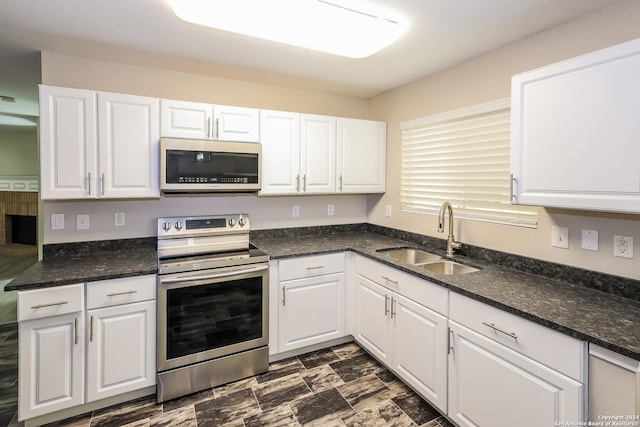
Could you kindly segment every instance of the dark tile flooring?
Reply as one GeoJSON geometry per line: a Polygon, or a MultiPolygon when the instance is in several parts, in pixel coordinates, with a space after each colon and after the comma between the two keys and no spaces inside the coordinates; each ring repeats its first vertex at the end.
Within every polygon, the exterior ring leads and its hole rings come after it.
{"type": "Polygon", "coordinates": [[[18,334],[17,323],[0,324],[0,427],[8,426],[15,415],[17,411],[18,394],[17,390],[18,372],[18,334]]]}
{"type": "Polygon", "coordinates": [[[93,426],[181,426],[249,427],[260,426],[317,426],[330,427],[361,426],[395,426],[453,427],[446,419],[354,343],[350,343],[272,363],[267,373],[159,404],[151,397],[108,408],[50,425],[82,427],[93,426]]]}

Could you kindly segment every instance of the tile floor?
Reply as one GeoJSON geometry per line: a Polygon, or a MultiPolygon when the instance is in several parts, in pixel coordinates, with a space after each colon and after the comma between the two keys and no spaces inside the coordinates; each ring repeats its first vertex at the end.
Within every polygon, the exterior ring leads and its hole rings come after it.
{"type": "Polygon", "coordinates": [[[268,372],[254,377],[159,404],[152,398],[146,398],[91,413],[51,425],[80,427],[97,426],[181,426],[251,427],[256,426],[321,426],[325,427],[366,426],[393,426],[454,427],[447,420],[365,352],[354,342],[272,363],[268,372]]]}

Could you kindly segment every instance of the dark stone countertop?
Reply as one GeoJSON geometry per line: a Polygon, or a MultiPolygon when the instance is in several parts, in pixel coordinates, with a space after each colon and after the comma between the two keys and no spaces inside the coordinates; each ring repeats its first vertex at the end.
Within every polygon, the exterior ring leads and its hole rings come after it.
{"type": "Polygon", "coordinates": [[[640,302],[585,287],[522,272],[509,268],[456,256],[456,260],[482,269],[471,274],[447,276],[435,274],[419,267],[395,261],[383,252],[377,250],[404,246],[417,247],[443,256],[442,250],[423,246],[376,233],[359,232],[308,236],[301,236],[252,238],[252,243],[275,259],[344,251],[348,250],[386,264],[457,292],[576,338],[590,342],[640,361],[640,302]]]}

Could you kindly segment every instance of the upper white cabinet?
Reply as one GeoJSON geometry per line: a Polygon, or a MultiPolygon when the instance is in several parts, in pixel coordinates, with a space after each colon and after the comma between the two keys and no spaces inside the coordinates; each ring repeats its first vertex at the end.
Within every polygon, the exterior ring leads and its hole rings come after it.
{"type": "Polygon", "coordinates": [[[88,90],[40,86],[40,150],[41,172],[41,199],[73,199],[91,197],[96,195],[97,163],[97,129],[96,92],[88,90]]]}
{"type": "Polygon", "coordinates": [[[640,121],[636,117],[640,107],[640,86],[637,82],[640,74],[640,39],[629,42],[514,76],[512,82],[511,168],[514,188],[513,203],[592,210],[640,213],[640,143],[640,121]]]}
{"type": "Polygon", "coordinates": [[[248,142],[259,142],[259,110],[250,108],[228,106],[172,100],[161,100],[161,136],[166,137],[248,142]]]}
{"type": "Polygon", "coordinates": [[[301,137],[300,160],[300,171],[301,175],[300,192],[305,194],[316,193],[334,193],[336,188],[335,158],[336,150],[336,118],[328,116],[301,114],[301,137]]]}
{"type": "Polygon", "coordinates": [[[341,193],[377,193],[385,191],[386,147],[386,123],[377,121],[345,118],[337,118],[337,191],[341,193]]]}
{"type": "Polygon", "coordinates": [[[40,86],[41,124],[40,147],[42,187],[42,199],[131,198],[159,198],[159,110],[158,100],[152,98],[46,86],[40,86]]]}
{"type": "Polygon", "coordinates": [[[98,138],[99,156],[99,169],[100,173],[98,191],[98,197],[115,198],[150,198],[159,197],[159,101],[155,98],[109,93],[98,93],[99,134],[98,138]]]}

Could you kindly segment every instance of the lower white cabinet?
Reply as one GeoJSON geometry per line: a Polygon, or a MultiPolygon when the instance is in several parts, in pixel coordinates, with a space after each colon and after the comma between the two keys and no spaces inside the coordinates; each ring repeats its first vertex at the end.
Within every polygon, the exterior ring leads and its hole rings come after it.
{"type": "Polygon", "coordinates": [[[447,407],[447,317],[414,300],[432,299],[435,306],[440,307],[446,304],[448,291],[445,289],[367,259],[357,256],[355,283],[355,339],[359,343],[437,408],[446,413],[447,407]],[[376,279],[381,278],[389,287],[374,282],[364,275],[376,279]]]}
{"type": "Polygon", "coordinates": [[[84,352],[83,317],[81,312],[42,318],[19,323],[19,379],[18,383],[19,411],[18,416],[20,421],[25,419],[78,405],[84,402],[84,352]]]}
{"type": "Polygon", "coordinates": [[[456,294],[451,293],[451,304],[449,370],[449,401],[448,416],[460,426],[489,427],[532,427],[564,425],[569,422],[582,422],[585,418],[585,400],[586,392],[584,384],[585,346],[583,342],[561,334],[495,308],[456,294]]]}
{"type": "Polygon", "coordinates": [[[155,300],[91,310],[87,312],[89,327],[89,339],[87,345],[87,402],[112,396],[155,384],[155,364],[156,354],[155,350],[156,304],[155,300]]]}
{"type": "Polygon", "coordinates": [[[279,291],[278,300],[278,352],[285,352],[339,338],[344,337],[344,303],[345,299],[344,258],[344,253],[331,254],[289,259],[280,261],[278,268],[279,281],[278,286],[279,291]]]}
{"type": "Polygon", "coordinates": [[[156,276],[150,275],[18,292],[19,352],[19,421],[48,414],[105,398],[155,385],[156,276]]]}

